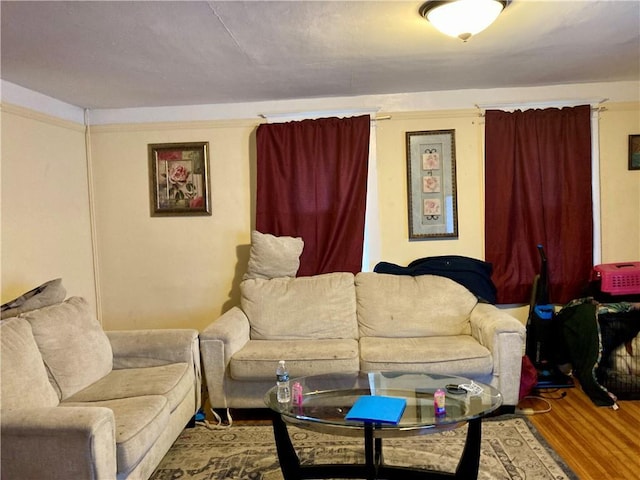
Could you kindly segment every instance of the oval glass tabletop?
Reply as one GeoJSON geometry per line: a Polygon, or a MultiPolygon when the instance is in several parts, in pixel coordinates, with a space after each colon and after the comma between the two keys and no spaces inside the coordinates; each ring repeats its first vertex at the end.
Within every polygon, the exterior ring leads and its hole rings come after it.
{"type": "Polygon", "coordinates": [[[365,422],[361,420],[350,420],[345,418],[359,397],[372,395],[404,398],[407,404],[398,423],[375,423],[376,431],[387,435],[416,434],[415,430],[454,428],[462,423],[485,416],[500,407],[502,400],[500,392],[493,387],[461,377],[444,375],[419,373],[377,372],[373,373],[331,374],[291,378],[292,400],[286,403],[278,403],[276,396],[276,387],[269,390],[264,399],[267,406],[281,415],[284,420],[290,423],[320,431],[343,430],[343,434],[349,434],[348,430],[361,431],[365,422]],[[436,415],[434,404],[434,393],[441,388],[445,393],[445,413],[436,415]],[[295,394],[298,388],[302,391],[301,397],[295,394]]]}

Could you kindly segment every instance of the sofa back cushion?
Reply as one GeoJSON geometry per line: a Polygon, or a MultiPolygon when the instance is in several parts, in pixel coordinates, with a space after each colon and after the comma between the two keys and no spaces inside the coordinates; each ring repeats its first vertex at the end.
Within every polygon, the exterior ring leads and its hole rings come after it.
{"type": "Polygon", "coordinates": [[[470,313],[478,301],[476,297],[463,286],[445,277],[429,275],[410,276],[370,273],[358,273],[355,280],[357,300],[359,330],[360,336],[389,337],[410,337],[441,336],[470,334],[470,313]]]}
{"type": "Polygon", "coordinates": [[[248,318],[251,328],[251,338],[255,340],[324,339],[358,338],[354,278],[353,274],[341,272],[306,277],[265,279],[252,279],[243,281],[241,285],[241,307],[248,318]]]}
{"type": "Polygon", "coordinates": [[[30,324],[26,320],[19,318],[10,318],[0,323],[1,382],[1,408],[9,410],[13,409],[53,407],[59,404],[58,396],[49,381],[42,357],[35,341],[30,324]]]}
{"type": "Polygon", "coordinates": [[[48,371],[50,380],[62,401],[105,376],[113,369],[113,355],[110,342],[85,299],[78,297],[71,297],[62,303],[27,313],[22,316],[31,324],[34,337],[48,371]]]}

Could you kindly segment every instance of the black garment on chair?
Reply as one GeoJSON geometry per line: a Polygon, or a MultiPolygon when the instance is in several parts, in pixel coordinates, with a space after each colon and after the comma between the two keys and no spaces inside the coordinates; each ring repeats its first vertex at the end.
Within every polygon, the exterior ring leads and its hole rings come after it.
{"type": "Polygon", "coordinates": [[[405,267],[386,262],[380,262],[374,267],[374,272],[387,274],[416,276],[428,274],[446,277],[464,286],[481,300],[492,304],[496,303],[496,287],[491,279],[492,269],[492,264],[473,258],[454,255],[427,257],[415,260],[405,267]]]}

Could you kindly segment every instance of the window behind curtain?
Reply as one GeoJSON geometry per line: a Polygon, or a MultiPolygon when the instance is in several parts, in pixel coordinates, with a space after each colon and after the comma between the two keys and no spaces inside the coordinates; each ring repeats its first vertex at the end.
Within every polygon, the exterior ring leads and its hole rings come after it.
{"type": "Polygon", "coordinates": [[[486,260],[494,265],[493,279],[498,289],[498,303],[529,303],[533,280],[540,268],[540,259],[536,246],[543,244],[548,260],[551,303],[563,303],[582,295],[591,274],[593,253],[593,239],[590,105],[569,108],[519,111],[511,113],[488,109],[485,118],[485,230],[486,260]]]}
{"type": "Polygon", "coordinates": [[[360,116],[344,119],[332,118],[260,125],[257,131],[257,181],[256,230],[265,233],[302,237],[305,243],[298,272],[299,277],[338,271],[360,272],[362,264],[367,183],[367,168],[369,148],[370,116],[360,116]]]}

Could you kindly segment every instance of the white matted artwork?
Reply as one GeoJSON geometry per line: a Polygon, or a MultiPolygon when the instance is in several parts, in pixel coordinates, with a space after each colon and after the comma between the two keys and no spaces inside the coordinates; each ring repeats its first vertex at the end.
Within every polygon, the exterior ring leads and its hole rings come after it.
{"type": "Polygon", "coordinates": [[[448,238],[458,238],[457,213],[455,144],[455,130],[437,130],[433,131],[406,132],[409,234],[409,239],[448,238]]]}

